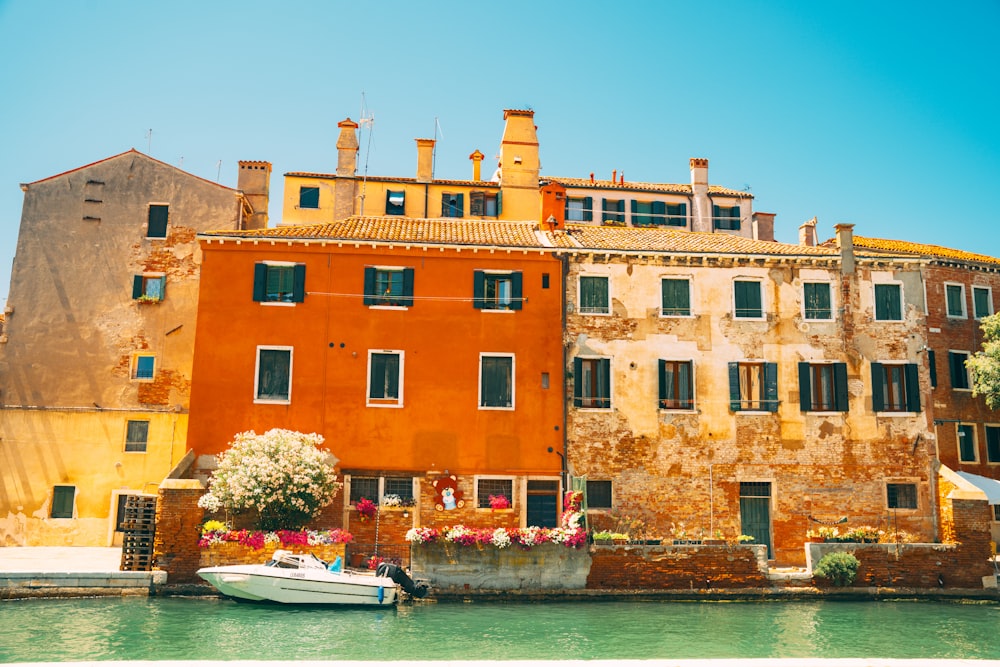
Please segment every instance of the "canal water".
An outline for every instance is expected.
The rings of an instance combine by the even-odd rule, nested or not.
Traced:
[[[671,602],[421,603],[383,609],[305,608],[244,604],[213,598],[98,598],[0,601],[0,663],[135,660],[533,660],[736,658],[935,658],[1000,659],[1000,605],[994,603],[902,602]]]

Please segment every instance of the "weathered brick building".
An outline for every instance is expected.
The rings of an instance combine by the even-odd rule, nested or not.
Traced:
[[[109,545],[120,540],[118,516],[129,493],[151,491],[184,454],[200,262],[196,233],[208,229],[266,226],[266,201],[270,164],[259,162],[240,163],[240,191],[208,181],[132,150],[76,169],[24,185],[24,202],[0,354],[0,545]]]

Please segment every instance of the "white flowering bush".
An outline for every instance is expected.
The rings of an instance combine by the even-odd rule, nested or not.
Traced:
[[[316,433],[307,434],[281,429],[272,429],[261,435],[248,431],[236,435],[229,450],[222,454],[209,482],[209,492],[199,499],[199,506],[214,512],[224,509],[236,513],[252,512],[258,529],[265,531],[284,529],[299,530],[333,500],[343,484],[337,481],[333,468],[327,462],[328,454],[318,448],[324,438]]]

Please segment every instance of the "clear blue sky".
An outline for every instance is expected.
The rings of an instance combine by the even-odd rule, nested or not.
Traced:
[[[821,239],[831,237],[834,223],[854,222],[856,234],[933,243],[1000,256],[1000,63],[997,52],[1000,0],[974,0],[945,4],[922,1],[765,2],[761,1],[535,2],[373,1],[271,2],[0,0],[0,302],[6,298],[23,197],[18,186],[134,148],[205,178],[219,181],[235,187],[238,159],[273,162],[271,221],[280,221],[283,173],[291,171],[334,172],[338,120],[358,117],[363,93],[376,119],[367,170],[374,175],[415,176],[417,137],[431,137],[440,119],[436,177],[470,179],[469,153],[478,148],[489,157],[483,171],[492,172],[503,126],[502,109],[532,107],[539,130],[543,174],[575,177],[624,171],[627,180],[689,183],[688,158],[708,157],[710,183],[754,192],[756,210],[776,213],[777,240],[795,243],[799,224],[817,215]]]

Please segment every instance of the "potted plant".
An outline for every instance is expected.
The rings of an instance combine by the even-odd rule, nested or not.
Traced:
[[[506,496],[502,494],[489,496],[489,503],[492,510],[504,510],[510,508],[510,502]]]
[[[356,502],[355,507],[359,514],[361,522],[364,522],[375,516],[377,509],[377,505],[371,500],[363,497]]]
[[[604,530],[600,531],[597,531],[593,533],[592,537],[595,544],[608,544],[608,545],[613,543],[613,534],[611,531]]]

